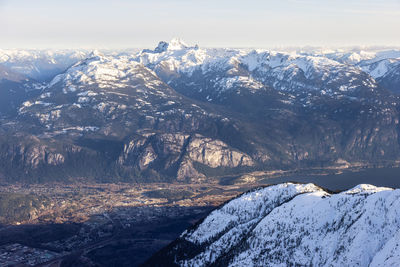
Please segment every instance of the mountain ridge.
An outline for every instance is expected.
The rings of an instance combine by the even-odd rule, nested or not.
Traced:
[[[74,178],[64,176],[70,171],[78,176],[103,181],[108,179],[122,181],[147,181],[204,182],[211,178],[254,171],[340,166],[342,161],[347,166],[394,165],[400,161],[399,96],[389,90],[358,66],[361,59],[354,66],[344,62],[340,53],[335,60],[333,55],[277,52],[261,50],[213,49],[190,46],[179,40],[168,43],[163,41],[153,50],[143,50],[134,54],[93,52],[71,65],[48,82],[40,83],[28,79],[27,83],[17,85],[23,89],[21,98],[10,108],[16,110],[2,120],[3,143],[0,147],[0,157],[17,168],[0,171],[9,182],[29,176],[37,180],[49,170],[60,169],[59,173],[50,172],[59,180]],[[379,60],[396,63],[396,52],[376,53]],[[0,90],[12,98],[8,85],[0,83]],[[79,174],[80,160],[88,161],[88,167]],[[365,58],[369,63],[374,55],[368,54]],[[95,173],[88,176],[88,169],[96,169]],[[398,72],[389,72],[394,78]],[[63,160],[52,160],[53,156]]]
[[[388,188],[380,188],[369,185],[359,185],[349,190],[334,194],[311,184],[301,184],[285,183],[252,190],[224,204],[210,213],[205,219],[186,231],[174,242],[151,258],[144,266],[242,266],[246,264],[258,266],[292,265],[314,265],[328,266],[332,265],[387,266],[398,261],[398,247],[394,238],[398,233],[399,223],[396,208],[399,204],[399,190]]]

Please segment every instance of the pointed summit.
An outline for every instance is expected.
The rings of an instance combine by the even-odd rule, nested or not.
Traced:
[[[171,50],[179,50],[187,48],[189,48],[189,46],[182,40],[178,38],[174,38],[169,42],[168,49]]]

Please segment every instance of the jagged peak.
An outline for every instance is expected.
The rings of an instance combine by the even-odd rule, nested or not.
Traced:
[[[173,38],[170,42],[162,41],[159,42],[157,46],[153,51],[145,49],[143,52],[147,52],[162,53],[167,51],[180,50],[191,48],[197,49],[198,47],[198,45],[192,46],[190,46],[181,39],[179,38]]]
[[[178,38],[174,38],[169,42],[168,49],[171,50],[180,50],[182,49],[189,48],[189,47],[182,39]]]
[[[156,48],[155,47],[154,52],[159,53],[165,52],[168,48],[169,44],[168,43],[164,41],[160,41]]]

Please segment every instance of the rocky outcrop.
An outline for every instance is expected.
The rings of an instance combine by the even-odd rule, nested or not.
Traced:
[[[230,167],[232,168],[240,166],[253,166],[254,164],[253,160],[247,155],[241,152],[233,150],[228,145],[223,142],[219,140],[213,140],[199,135],[195,135],[190,142],[187,149],[188,157],[192,160],[203,164],[213,168],[220,167]]]
[[[198,163],[211,168],[228,167],[226,168],[247,167],[254,166],[255,163],[250,156],[229,146],[220,140],[216,140],[205,137],[199,134],[189,135],[179,133],[173,134],[161,134],[151,133],[136,138],[125,144],[123,153],[118,160],[119,165],[129,168],[136,168],[141,171],[152,168],[158,171],[161,165],[161,170],[174,176],[180,181],[194,180],[199,181],[205,178],[205,175],[198,171],[195,167],[193,163]]]
[[[51,165],[55,166],[63,164],[65,160],[64,156],[62,154],[55,151],[47,146],[42,144],[38,142],[39,143],[35,143],[25,144],[24,143],[18,144],[9,144],[7,151],[7,159],[12,162],[21,162],[25,168],[29,168],[36,169],[41,165]]]
[[[203,182],[206,178],[205,174],[200,173],[194,168],[193,164],[190,159],[186,158],[181,162],[181,163],[177,172],[176,179],[181,182],[186,181]]]
[[[34,136],[20,136],[14,137],[4,136],[0,136],[0,180],[9,182],[13,182],[17,181],[38,183],[48,181],[62,181],[67,182],[69,178],[75,179],[83,176],[87,180],[95,176],[97,178],[105,173],[104,168],[110,169],[110,165],[107,161],[107,154],[67,142],[64,140],[57,142],[49,142],[48,139],[41,139]]]

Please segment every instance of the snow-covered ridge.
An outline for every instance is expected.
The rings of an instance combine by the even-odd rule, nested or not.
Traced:
[[[303,185],[301,184],[282,184],[277,186],[269,187],[244,194],[240,197],[233,200],[228,203],[221,208],[211,213],[197,229],[189,234],[184,234],[186,240],[201,244],[212,239],[222,232],[227,230],[227,228],[237,228],[241,224],[250,222],[267,213],[273,208],[273,203],[282,203],[290,199],[299,193],[317,191],[317,187],[312,184]]]
[[[371,63],[386,59],[400,59],[400,50],[395,50],[391,49],[389,50],[367,51],[362,50],[350,51],[343,51],[343,50],[324,52],[319,52],[318,54],[325,57],[333,59],[337,61],[349,64],[357,64],[361,62],[367,62]]]
[[[378,66],[378,70],[369,66],[382,61],[394,62],[392,60],[400,60],[400,50],[366,51],[361,50],[353,51],[335,50],[307,52],[282,52],[263,50],[259,49],[250,51],[245,49],[220,49],[200,48],[196,45],[188,45],[183,40],[176,38],[169,42],[161,41],[154,50],[146,49],[138,53],[131,54],[135,60],[150,66],[163,66],[181,72],[192,72],[194,68],[201,67],[204,72],[216,68],[228,68],[237,63],[246,64],[251,71],[268,66],[272,68],[295,65],[305,72],[311,67],[318,68],[342,64],[355,66],[371,74],[375,78],[383,75],[382,66]],[[56,74],[90,55],[88,50],[0,50],[0,63],[16,72],[24,74],[36,80]],[[121,55],[120,51],[108,51],[108,55],[116,57]]]
[[[322,53],[321,55],[339,62],[356,66],[360,68],[365,72],[372,76],[375,79],[380,78],[384,76],[389,72],[396,66],[400,65],[400,50],[394,50],[372,51],[366,51],[358,50],[360,51],[343,52],[339,51],[330,53]]]
[[[220,73],[209,82],[215,83],[214,89],[224,91],[235,88],[235,84],[243,87],[248,86],[255,90],[266,86],[281,90],[295,90],[300,87],[309,90],[320,90],[330,94],[354,90],[363,85],[373,88],[377,87],[375,79],[381,78],[400,66],[400,50],[374,51],[343,51],[285,52],[272,51],[259,49],[255,50],[241,49],[224,49],[202,48],[195,45],[189,45],[179,39],[174,39],[169,42],[161,41],[155,49],[146,49],[139,52],[126,53],[108,52],[106,56],[98,52],[90,53],[83,50],[38,51],[30,50],[0,50],[0,64],[14,71],[39,80],[54,78],[50,86],[63,78],[70,79],[73,75],[82,82],[102,84],[107,87],[105,80],[114,80],[114,86],[118,86],[116,80],[121,80],[123,85],[127,68],[132,67],[135,61],[141,63],[156,73],[164,82],[169,83],[183,75],[191,79],[194,74],[206,75]],[[76,64],[82,61],[94,66],[93,59],[97,59],[98,69],[91,69],[89,73],[70,73],[79,71]],[[333,88],[325,88],[320,82],[334,84]],[[67,75],[54,77],[65,70],[71,77]],[[366,78],[362,73],[370,74],[370,79]],[[91,76],[95,70],[97,74]],[[242,81],[246,81],[243,86]]]
[[[78,89],[84,89],[89,85],[95,85],[101,88],[122,88],[127,86],[131,81],[137,77],[140,78],[140,69],[145,68],[139,63],[132,60],[126,56],[106,56],[95,50],[85,59],[76,63],[65,72],[56,76],[48,85],[49,88],[61,83],[62,86],[65,93],[74,92]]]
[[[141,51],[120,53],[108,51],[105,55],[97,51],[90,53],[86,51],[0,51],[0,64],[15,72],[42,80],[52,77],[47,87],[49,90],[60,83],[64,93],[79,91],[87,91],[89,86],[105,89],[126,88],[144,69],[180,93],[205,101],[214,102],[225,101],[234,94],[239,95],[250,93],[262,93],[272,89],[299,96],[303,95],[300,102],[304,107],[312,106],[309,93],[332,97],[349,96],[356,100],[360,92],[374,92],[380,85],[396,92],[399,83],[396,79],[400,68],[400,51],[395,50],[374,52],[368,51],[290,52],[282,52],[263,50],[202,48],[196,45],[189,45],[178,38],[168,42],[161,41],[155,49],[145,49]],[[39,86],[30,85],[31,89],[45,87]],[[96,91],[94,87],[89,89]]]
[[[191,243],[199,252],[195,254],[185,254],[185,248],[190,249],[190,245],[178,245],[170,250],[171,255],[189,255],[176,258],[175,263],[184,266],[208,266],[212,264],[234,266],[345,266],[392,266],[400,261],[400,189],[381,188],[370,185],[361,185],[337,194],[330,193],[312,184],[299,184],[285,183],[251,191],[231,201],[214,211],[195,228],[181,234],[180,240]]]
[[[379,51],[375,52],[371,51],[359,51],[343,52],[342,50],[325,52],[318,51],[305,53],[303,52],[286,52],[272,51],[260,49],[255,50],[237,49],[221,49],[199,48],[197,45],[193,46],[188,45],[180,39],[173,39],[170,43],[162,41],[159,44],[154,50],[145,49],[135,56],[138,61],[150,66],[161,65],[168,65],[171,70],[177,70],[181,72],[192,72],[194,67],[202,66],[202,70],[206,72],[208,68],[218,65],[222,68],[226,68],[237,63],[242,63],[248,66],[250,71],[268,66],[272,68],[295,65],[306,72],[309,67],[320,68],[344,65],[354,65],[371,64],[382,60],[393,59],[400,59],[400,50],[395,50]]]
[[[69,67],[78,61],[83,59],[88,55],[88,51],[84,50],[19,50],[15,49],[3,50],[0,49],[0,65],[3,65],[18,73],[22,74],[39,81],[51,79],[56,75],[64,71]]]
[[[377,61],[371,61],[363,62],[359,64],[362,70],[366,72],[376,79],[386,76],[388,73],[397,67],[397,69],[400,65],[400,56],[399,58],[393,59],[392,58],[384,59]]]
[[[171,43],[164,42],[160,42],[156,49],[154,51],[148,50],[144,50],[134,56],[135,60],[147,66],[154,68],[166,68],[171,71],[175,71],[188,73],[193,71],[204,64],[203,70],[206,71],[208,67],[216,66],[225,67],[222,65],[227,64],[231,57],[240,52],[240,50],[216,49],[204,49],[197,46],[189,46],[182,42],[174,39]]]
[[[335,94],[346,91],[351,92],[363,87],[367,87],[372,89],[377,87],[375,78],[376,67],[361,67],[360,62],[356,64],[350,64],[341,59],[341,55],[336,57],[332,54],[327,55],[319,53],[281,52],[262,50],[228,49],[219,49],[201,48],[197,46],[189,46],[180,41],[175,40],[170,43],[162,42],[153,50],[143,50],[132,58],[151,69],[169,84],[178,81],[182,76],[186,79],[199,79],[199,75],[203,75],[203,81],[192,81],[194,86],[201,92],[203,87],[202,83],[208,79],[210,83],[214,83],[214,91],[226,91],[234,87],[230,81],[237,81],[252,80],[250,88],[259,89],[266,86],[285,91],[296,91],[299,87],[307,90],[324,91],[324,94]],[[255,85],[260,82],[263,86]],[[214,76],[211,78],[204,78],[207,76]],[[212,91],[209,96],[213,96]]]

